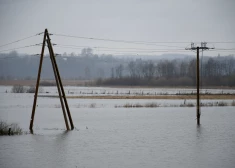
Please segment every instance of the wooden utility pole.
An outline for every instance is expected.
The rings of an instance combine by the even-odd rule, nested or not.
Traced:
[[[49,51],[50,56],[53,70],[56,82],[60,100],[64,118],[67,130],[69,130],[69,124],[68,126],[67,116],[68,115],[72,131],[74,128],[73,121],[71,116],[65,93],[64,90],[60,75],[56,61],[55,56],[50,39],[49,34],[47,29],[45,29],[43,42],[41,55],[38,73],[38,76],[36,85],[36,89],[34,99],[31,118],[30,122],[30,126],[29,128],[32,133],[33,131],[33,125],[35,112],[37,99],[38,93],[39,84],[41,71],[42,67],[43,56],[44,54],[45,42],[47,42],[47,44]],[[67,115],[66,114],[67,111]]]
[[[30,123],[30,128],[29,126],[30,131],[33,131],[33,125],[35,113],[37,99],[38,93],[39,84],[40,80],[42,65],[44,53],[46,39],[47,29],[45,29],[44,34],[43,42],[42,47],[40,60],[38,74],[37,78],[36,87],[34,98],[33,106],[32,111]]]
[[[199,69],[199,47],[197,47],[197,107],[196,105],[197,111],[196,109],[197,113],[197,125],[200,125],[200,102],[199,89],[200,80],[200,76],[199,72],[200,74]]]
[[[50,56],[51,61],[54,74],[56,82],[57,88],[59,95],[60,100],[62,109],[65,122],[67,130],[69,130],[69,127],[66,114],[63,101],[61,94],[61,91],[60,86],[58,80],[58,75],[55,68],[55,64],[53,58],[54,56],[51,50],[51,47],[49,41],[51,40],[47,39],[47,44]]]
[[[206,44],[205,42],[201,44],[204,44],[200,47],[194,47],[194,43],[191,43],[191,48],[186,48],[186,50],[197,50],[197,54],[196,67],[196,72],[197,72],[196,76],[197,80],[196,78],[197,90],[197,95],[196,108],[197,124],[198,125],[200,125],[200,114],[201,116],[200,107],[200,87],[199,89],[200,81],[200,70],[199,65],[200,67],[199,62],[200,62],[199,59],[199,52],[200,48],[202,50],[206,50],[213,49],[215,48],[210,48],[206,47],[207,42]]]
[[[52,62],[54,62],[56,73],[57,71],[58,80],[62,93],[62,97],[64,101],[67,112],[69,119],[72,131],[74,128],[73,121],[71,116],[69,108],[66,97],[62,82],[58,68],[55,57],[54,53],[50,40],[49,34],[47,32],[48,44],[49,46],[47,47],[50,47],[52,55]]]

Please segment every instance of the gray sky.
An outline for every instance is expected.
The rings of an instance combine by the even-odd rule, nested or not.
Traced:
[[[95,48],[94,53],[111,53],[120,54],[124,53],[143,54],[155,54],[159,55],[163,52],[151,52],[163,49],[165,50],[189,47],[191,42],[210,41],[210,42],[235,41],[235,24],[234,20],[235,14],[235,0],[115,0],[45,0],[0,0],[0,45],[32,35],[42,32],[47,27],[50,33],[65,34],[69,35],[110,39],[119,40],[138,41],[157,42],[189,42],[189,43],[160,43],[153,45],[146,45],[89,40],[51,36],[52,42],[58,44],[74,45],[79,46],[101,47],[118,48],[116,49]],[[42,36],[37,36],[24,41],[0,48],[0,50],[9,49],[38,43],[42,43]],[[28,53],[33,54],[40,53],[40,47],[33,47],[29,48],[16,50],[21,53]],[[80,49],[62,48],[54,47],[55,53],[73,52],[80,53]],[[235,48],[235,43],[231,44],[225,44],[211,43],[207,46],[219,48]],[[235,53],[235,51],[224,52],[220,51],[208,51],[204,55],[218,55],[219,52],[222,55]],[[174,47],[156,46],[158,45],[176,46]],[[182,52],[186,54],[195,54],[191,52]],[[169,53],[176,53],[172,51]]]

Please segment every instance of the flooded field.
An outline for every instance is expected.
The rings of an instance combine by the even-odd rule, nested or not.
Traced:
[[[34,135],[30,134],[17,136],[5,136],[0,137],[0,168],[18,167],[21,168],[34,167],[38,168],[45,167],[69,167],[73,168],[80,167],[141,167],[211,167],[215,168],[225,167],[232,168],[235,164],[235,111],[233,106],[221,107],[202,107],[201,126],[196,127],[196,111],[195,107],[170,107],[170,105],[176,105],[184,103],[184,100],[152,100],[146,99],[142,100],[108,99],[68,99],[71,113],[74,122],[75,130],[66,132],[62,112],[58,98],[39,97],[35,116],[34,129]],[[0,119],[10,123],[17,122],[24,131],[28,131],[34,95],[26,93],[20,94],[9,93],[11,87],[0,87]],[[115,95],[118,88],[90,88],[66,87],[67,94],[77,94],[99,92],[100,95],[103,89]],[[128,93],[133,94],[138,92],[151,93],[166,93],[165,89],[119,89],[117,93]],[[141,103],[139,104],[153,103],[160,105],[155,108],[123,108],[126,103],[132,104]],[[56,95],[56,87],[45,87],[42,94],[49,94]],[[167,93],[173,93],[183,92],[183,90],[168,89]],[[218,102],[222,100],[202,100],[204,103],[209,102]],[[210,90],[210,92],[224,92],[227,90]],[[223,100],[225,102],[231,103],[234,100]],[[187,102],[195,103],[195,100],[187,100]],[[194,90],[186,90],[190,93]]]
[[[70,96],[71,95],[77,96],[82,95],[90,96],[101,95],[105,96],[112,95],[118,96],[133,95],[146,95],[144,96],[153,95],[173,95],[190,94],[194,94],[196,93],[196,89],[188,88],[135,88],[125,88],[105,87],[80,87],[70,86],[66,86],[64,87],[66,94],[66,95]],[[200,93],[205,94],[235,94],[235,89],[201,89]],[[40,87],[41,89],[41,95],[58,95],[56,87]],[[1,86],[0,88],[0,92],[2,92],[11,91],[11,87],[7,86]]]

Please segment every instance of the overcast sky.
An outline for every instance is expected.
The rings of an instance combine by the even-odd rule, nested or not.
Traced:
[[[144,54],[147,50],[148,52],[155,50],[163,49],[165,50],[189,47],[191,42],[209,41],[210,42],[235,42],[235,0],[115,0],[44,0],[0,0],[0,46],[9,42],[42,32],[47,27],[50,33],[64,34],[68,35],[90,37],[118,40],[158,42],[189,42],[189,43],[177,43],[173,44],[169,43],[159,43],[155,45],[146,45],[89,40],[51,36],[52,42],[58,44],[74,45],[79,46],[101,47],[118,48],[114,49],[95,48],[94,53],[112,53],[119,54],[123,53]],[[38,43],[42,43],[42,36],[37,36],[27,40],[7,46],[1,47],[0,50],[9,49]],[[21,53],[28,53],[33,54],[40,53],[40,47],[33,47],[31,48],[16,50]],[[209,43],[207,46],[219,48],[235,48],[235,43],[231,44],[227,44]],[[63,48],[55,47],[54,49],[56,53],[73,52],[80,53],[80,49]],[[218,55],[219,52],[222,55],[235,53],[235,51],[225,52],[220,51],[212,52],[207,51],[206,55]],[[175,46],[173,47],[166,47],[160,45]],[[185,54],[195,54],[190,51]],[[156,52],[158,56],[162,52]],[[138,48],[136,49],[128,49],[130,48]]]

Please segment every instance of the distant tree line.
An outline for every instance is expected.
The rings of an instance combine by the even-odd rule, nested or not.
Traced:
[[[80,54],[73,53],[69,54],[65,53],[60,56],[56,56],[56,60],[59,68],[60,74],[63,79],[89,80],[101,78],[109,78],[111,74],[110,72],[113,66],[117,66],[119,64],[125,64],[125,62],[128,62],[128,59],[116,58],[111,55],[106,55],[102,54],[100,55],[94,54],[91,48],[86,48],[82,50]],[[10,52],[12,53],[2,54],[0,52],[0,80],[24,79],[26,80],[37,79],[37,73],[39,64],[40,56],[32,56],[24,54],[19,54],[16,52]],[[46,55],[43,61],[41,78],[45,79],[54,79],[53,71],[50,59],[48,59],[48,55]]]
[[[186,60],[161,60],[157,62],[154,62],[150,60],[146,61],[140,59],[129,62],[126,67],[121,64],[112,69],[112,74],[110,79],[101,80],[97,80],[97,85],[134,85],[165,86],[194,86],[196,83],[196,59]],[[219,57],[211,57],[207,58],[200,63],[200,74],[202,83],[201,84],[205,86],[235,86],[235,60],[233,56]],[[128,71],[128,75],[123,75],[124,68]]]
[[[136,59],[136,56],[124,55],[122,57],[118,57],[110,55],[101,54],[101,55],[94,54],[92,48],[83,48],[80,54],[73,53],[69,54],[65,53],[60,56],[57,56],[56,59],[62,79],[77,80],[77,79],[84,80],[97,80],[95,84],[98,85],[134,85],[165,86],[194,86],[196,83],[196,63],[195,56],[174,54],[155,56],[147,56],[143,55]],[[204,57],[200,63],[202,85],[207,86],[235,86],[235,58],[231,54],[230,56]],[[36,79],[40,57],[38,56],[32,56],[18,53],[14,51],[7,54],[0,53],[0,80],[24,79],[28,80],[32,79]],[[54,79],[54,77],[50,59],[45,59],[49,56],[45,56],[41,77],[44,79]]]

